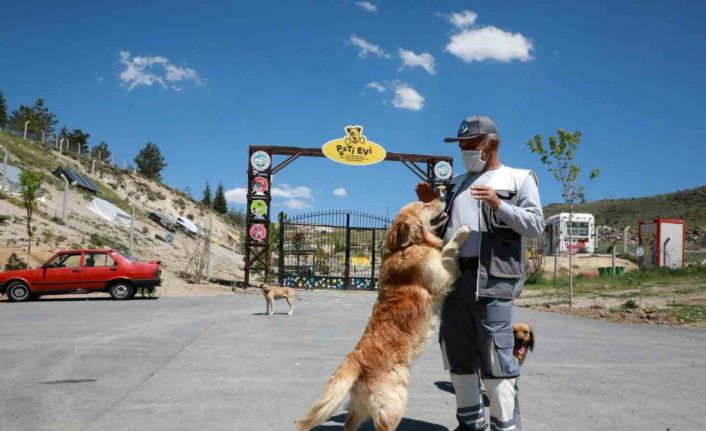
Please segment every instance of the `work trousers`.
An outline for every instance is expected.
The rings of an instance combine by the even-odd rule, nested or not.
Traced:
[[[489,399],[491,431],[521,431],[521,425],[517,382],[520,372],[519,362],[513,355],[514,339],[512,329],[512,299],[476,298],[477,267],[462,270],[461,277],[456,281],[454,289],[447,297],[443,306],[440,333],[442,351],[444,358],[445,368],[449,369],[456,396],[457,410],[456,415],[462,430],[487,430],[484,407],[482,387],[484,387]]]

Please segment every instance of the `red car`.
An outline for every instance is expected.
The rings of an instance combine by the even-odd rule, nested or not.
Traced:
[[[116,250],[100,249],[84,249],[82,250],[66,250],[58,252],[39,268],[0,272],[0,294],[5,294],[11,302],[19,302],[35,299],[42,295],[108,292],[113,299],[123,300],[132,298],[140,287],[152,292],[155,286],[161,285],[160,261],[136,262]]]

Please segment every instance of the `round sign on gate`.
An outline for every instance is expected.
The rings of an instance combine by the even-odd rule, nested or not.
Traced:
[[[263,200],[253,200],[250,206],[250,210],[252,214],[258,217],[264,217],[267,212],[267,205],[265,201]]]
[[[269,154],[264,151],[259,150],[252,154],[250,160],[251,166],[257,171],[264,171],[270,167],[271,161]]]
[[[639,257],[643,257],[644,255],[644,248],[640,246],[641,247],[637,247],[636,252],[636,256]]]
[[[268,189],[269,185],[267,179],[263,177],[255,177],[252,181],[251,187],[254,194],[259,195],[264,195]]]
[[[442,180],[447,180],[451,178],[452,174],[452,168],[449,162],[445,161],[440,161],[435,164],[434,168],[434,172],[436,177]]]
[[[251,226],[250,231],[249,233],[251,238],[256,241],[260,241],[264,240],[267,234],[267,230],[265,226],[261,224],[255,224]]]

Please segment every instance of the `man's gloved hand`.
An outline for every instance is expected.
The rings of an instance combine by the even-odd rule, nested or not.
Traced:
[[[415,190],[415,191],[419,200],[426,203],[430,202],[439,197],[438,191],[434,191],[429,183],[425,182],[419,182]]]

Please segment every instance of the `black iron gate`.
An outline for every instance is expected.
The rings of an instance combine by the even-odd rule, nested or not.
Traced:
[[[278,274],[279,284],[294,287],[336,289],[357,289],[376,290],[378,286],[379,269],[386,235],[391,223],[389,219],[369,214],[350,211],[330,211],[304,214],[288,219],[283,213],[279,213],[279,239]]]

